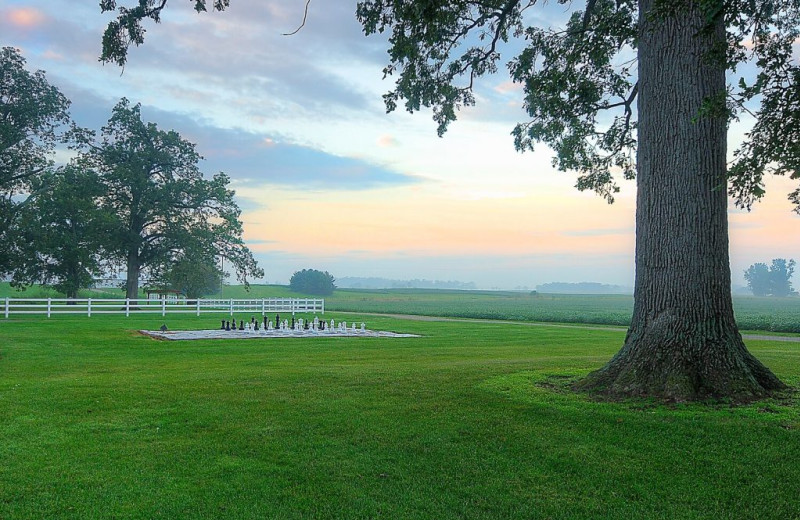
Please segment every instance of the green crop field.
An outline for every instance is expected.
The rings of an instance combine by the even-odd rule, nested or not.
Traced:
[[[327,312],[325,318],[365,321],[370,328],[420,334],[420,338],[299,338],[173,342],[153,340],[136,332],[166,324],[172,329],[216,328],[218,316],[173,316],[19,317],[0,321],[0,519],[213,518],[429,518],[433,519],[574,518],[743,518],[778,519],[797,518],[800,505],[800,402],[792,396],[732,408],[724,403],[662,406],[645,401],[606,404],[569,391],[569,382],[604,363],[621,345],[625,332],[502,323],[435,322]],[[789,384],[800,385],[800,343],[748,340],[748,348]]]

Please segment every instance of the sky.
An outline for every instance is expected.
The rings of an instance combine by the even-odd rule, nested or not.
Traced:
[[[479,82],[476,106],[463,111],[441,139],[428,111],[410,114],[402,110],[387,114],[381,96],[393,86],[381,73],[388,61],[386,36],[365,37],[354,15],[355,1],[312,0],[305,26],[294,36],[283,36],[300,25],[306,0],[233,0],[226,12],[195,14],[190,1],[171,0],[158,26],[147,21],[145,45],[131,49],[125,69],[99,62],[102,32],[113,15],[100,13],[98,3],[69,0],[0,0],[0,45],[20,48],[30,69],[40,69],[72,102],[70,111],[77,124],[99,131],[122,96],[142,105],[143,118],[194,142],[204,159],[200,167],[209,177],[220,170],[230,175],[244,223],[244,240],[266,272],[262,282],[286,284],[294,272],[306,268],[326,270],[336,277],[374,277],[397,279],[457,280],[488,289],[532,288],[547,282],[593,282],[633,286],[635,184],[620,180],[622,189],[612,206],[596,195],[575,189],[576,174],[556,171],[551,164],[552,152],[542,144],[534,152],[516,153],[510,133],[516,122],[526,121],[520,86],[511,82],[504,70]],[[800,258],[800,219],[785,196],[795,188],[789,179],[768,178],[766,198],[749,212],[729,207],[733,286],[744,285],[743,271],[751,264],[778,258]],[[731,125],[729,149],[734,149],[746,131],[747,120]],[[535,15],[548,19],[560,5]]]

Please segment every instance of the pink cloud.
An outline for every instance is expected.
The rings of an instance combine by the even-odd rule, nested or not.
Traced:
[[[380,136],[377,140],[377,145],[384,148],[397,146],[398,142],[396,137],[386,134]]]
[[[19,28],[28,29],[34,28],[40,25],[45,21],[45,15],[36,9],[27,7],[11,9],[8,13],[8,18],[11,22],[11,24]]]
[[[494,87],[494,90],[499,93],[504,94],[520,91],[523,89],[523,85],[509,80],[499,84]]]

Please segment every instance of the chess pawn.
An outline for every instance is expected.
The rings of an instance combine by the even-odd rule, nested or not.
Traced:
[[[309,330],[309,325],[308,321],[305,321],[304,326],[303,325],[304,330]]]
[[[226,331],[230,331],[231,329],[230,325],[230,321],[226,321],[225,329]]]
[[[225,330],[225,320],[223,320],[225,319],[221,320],[221,329],[219,330]]]
[[[362,322],[360,325],[360,328],[361,332],[365,332],[366,328],[365,330],[365,323]]]
[[[244,330],[244,320],[240,320],[239,325],[239,331]]]

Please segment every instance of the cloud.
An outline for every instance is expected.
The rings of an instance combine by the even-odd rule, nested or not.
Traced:
[[[198,152],[206,159],[201,163],[201,169],[209,174],[224,170],[242,193],[251,190],[265,190],[270,185],[299,190],[339,190],[344,191],[374,189],[380,187],[407,185],[421,182],[421,178],[357,158],[334,155],[318,149],[297,144],[279,134],[265,135],[238,129],[220,128],[192,117],[143,105],[142,116],[144,120],[156,123],[161,130],[176,130],[186,139],[196,144]],[[86,90],[71,87],[64,92],[72,101],[71,113],[78,124],[96,130],[105,125],[117,100],[104,99]]]
[[[394,147],[398,145],[397,139],[391,135],[385,134],[378,137],[377,142],[378,146],[383,148]]]
[[[14,8],[6,10],[3,14],[13,26],[24,29],[30,29],[41,25],[45,20],[45,15],[40,11],[34,8],[25,7],[27,8]]]

